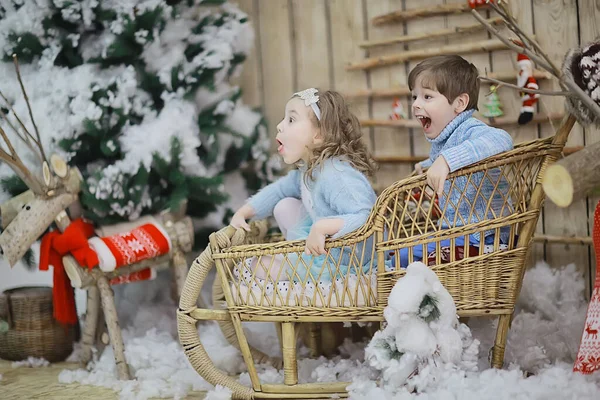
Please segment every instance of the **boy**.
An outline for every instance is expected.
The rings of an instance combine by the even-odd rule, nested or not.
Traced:
[[[449,173],[489,157],[513,148],[512,138],[507,132],[491,127],[471,116],[477,108],[479,89],[478,71],[476,67],[458,55],[433,57],[420,62],[410,73],[408,79],[413,101],[412,110],[415,118],[421,122],[425,137],[431,144],[429,158],[416,165],[416,170],[420,173],[427,167],[427,182],[438,194],[441,210],[445,210],[444,216],[440,224],[442,228],[460,226],[492,217],[492,212],[499,214],[508,191],[508,184],[504,179],[495,187],[498,180],[500,171],[496,169],[488,171],[488,178],[484,178],[484,172],[472,174],[470,184],[467,176],[455,178],[453,189],[446,179]],[[403,268],[408,265],[408,248],[400,249],[400,264]],[[413,247],[414,261],[423,259],[423,246]],[[493,243],[493,231],[487,231],[485,235],[485,244]],[[471,235],[470,243],[479,246],[479,235]],[[464,236],[456,238],[455,245],[460,246],[464,245]],[[436,243],[429,243],[427,252],[436,251]],[[501,232],[501,242],[505,243],[508,237],[508,232]],[[450,240],[443,240],[440,246],[450,246]],[[491,196],[492,200],[490,210],[486,206]],[[511,212],[504,209],[505,214]]]

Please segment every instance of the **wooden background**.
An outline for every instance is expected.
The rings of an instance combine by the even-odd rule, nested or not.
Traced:
[[[285,104],[293,92],[307,88],[334,89],[346,94],[365,89],[382,89],[407,84],[408,72],[419,60],[366,71],[346,71],[346,65],[364,58],[403,52],[409,50],[431,48],[491,38],[485,31],[435,40],[363,50],[359,45],[361,41],[393,37],[475,23],[475,19],[468,13],[417,19],[381,26],[373,26],[372,18],[396,10],[404,10],[439,4],[461,3],[467,0],[236,0],[241,8],[247,12],[256,32],[254,52],[244,65],[244,70],[237,83],[243,88],[246,104],[263,109],[272,132],[282,117]],[[525,31],[532,34],[554,61],[560,65],[568,49],[586,43],[600,35],[600,0],[510,0],[512,13]],[[570,236],[591,236],[593,211],[599,198],[589,198],[562,210],[547,201],[536,232],[549,235]],[[428,155],[429,146],[419,129],[371,127],[363,130],[374,157]],[[588,282],[588,296],[593,280],[596,259],[591,246],[535,243],[530,258],[530,264],[543,259],[556,268],[573,262],[582,272]],[[481,73],[516,71],[516,54],[507,50],[463,55],[478,67]],[[352,101],[353,110],[362,119],[389,119],[393,98],[361,98]],[[553,134],[556,124],[547,123],[505,127],[516,143]],[[373,181],[375,188],[380,189],[412,172],[413,164],[380,163],[380,169]],[[566,146],[580,146],[600,141],[600,129],[583,129],[577,124]],[[506,117],[517,119],[520,103],[517,93],[506,87],[498,90]],[[563,113],[563,98],[543,96],[538,104],[538,113]],[[555,81],[540,80],[541,89],[559,88]],[[490,86],[482,84],[479,104],[481,109]],[[407,96],[401,99],[406,111],[411,113]],[[486,17],[496,16],[490,11],[480,11]]]

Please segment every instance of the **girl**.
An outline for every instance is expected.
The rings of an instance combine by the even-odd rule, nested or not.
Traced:
[[[298,254],[292,253],[277,257],[273,260],[264,255],[259,269],[255,258],[246,263],[252,270],[256,270],[256,277],[263,279],[269,277],[272,282],[280,280],[313,281],[331,280],[336,272],[335,264],[339,263],[338,273],[347,274],[352,257],[341,249],[330,249],[327,259],[332,263],[326,266],[325,238],[330,237],[337,238],[355,230],[365,223],[377,197],[365,175],[374,172],[374,164],[363,142],[359,121],[350,111],[345,100],[339,93],[332,91],[319,92],[314,87],[294,94],[286,105],[284,118],[277,126],[278,152],[286,164],[297,166],[285,176],[262,189],[234,214],[230,224],[237,228],[250,229],[245,220],[254,217],[261,219],[273,214],[286,240],[306,239],[305,251],[300,260]],[[362,259],[358,265],[370,264],[370,259]],[[354,251],[353,259],[360,258]]]

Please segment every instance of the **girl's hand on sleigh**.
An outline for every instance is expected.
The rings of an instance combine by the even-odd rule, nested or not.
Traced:
[[[314,223],[306,240],[306,244],[305,253],[316,256],[326,254],[325,247],[325,241],[326,237],[337,233],[343,226],[344,220],[337,218],[328,218],[326,219],[322,219]]]
[[[325,254],[325,242],[326,236],[319,227],[315,223],[312,227],[306,241],[305,253],[308,255],[319,256],[317,255]]]
[[[250,227],[246,221],[248,219],[254,216],[254,209],[250,205],[246,204],[236,211],[231,220],[230,225],[237,229],[241,228],[249,232],[250,231]]]
[[[415,166],[415,173],[419,175],[423,173],[423,168],[421,164],[422,163],[416,163]]]

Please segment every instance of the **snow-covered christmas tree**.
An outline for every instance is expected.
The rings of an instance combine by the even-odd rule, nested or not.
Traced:
[[[271,179],[276,162],[268,156],[269,143],[262,115],[242,103],[240,89],[228,82],[238,72],[253,43],[253,32],[246,15],[233,5],[222,1],[196,0],[2,0],[0,4],[0,49],[3,61],[0,65],[2,100],[0,125],[9,134],[20,128],[15,113],[33,130],[12,63],[12,54],[17,55],[35,119],[45,148],[62,155],[83,173],[84,186],[81,198],[85,216],[102,224],[135,219],[142,215],[178,207],[184,199],[188,201],[188,215],[201,218],[220,210],[214,225],[206,228],[209,232],[220,227],[229,194],[235,192],[244,197]],[[0,169],[3,190],[13,195],[26,189],[3,164]],[[41,166],[32,156],[29,161],[32,168]],[[236,181],[238,188],[227,188],[227,181]]]

